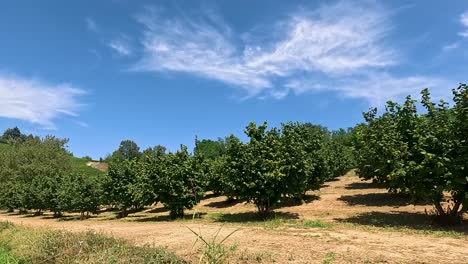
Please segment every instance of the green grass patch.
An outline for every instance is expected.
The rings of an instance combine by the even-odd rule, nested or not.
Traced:
[[[62,231],[49,231],[41,229],[34,229],[19,227],[6,223],[0,223],[0,263],[83,263],[96,264],[113,263],[117,264],[122,263],[171,263],[169,264],[188,263],[161,247],[153,247],[147,246],[139,247],[131,245],[121,240],[99,234],[94,232],[78,233],[73,233]]]
[[[266,219],[262,219],[257,213],[253,212],[246,212],[244,213],[229,214],[217,213],[209,213],[205,219],[214,222],[228,223],[232,223],[250,226],[260,226],[264,227],[268,229],[274,229],[282,227],[307,228],[329,228],[333,224],[317,220],[317,221],[306,220],[306,221],[295,219],[291,215],[278,213],[271,216],[271,218]]]
[[[72,156],[71,159],[71,164],[73,169],[77,172],[83,173],[84,175],[88,175],[90,176],[92,175],[97,176],[102,175],[105,173],[95,168],[91,167],[87,165],[88,161],[87,159],[79,158]]]
[[[302,226],[306,228],[327,228],[331,226],[331,224],[321,221],[306,221],[302,223]]]
[[[328,252],[322,262],[324,264],[330,264],[334,261],[336,257],[336,253],[335,253],[331,251],[329,252]]]
[[[10,250],[0,244],[0,263],[5,264],[18,264],[27,263],[15,257],[10,251]]]
[[[466,231],[450,230],[443,230],[441,226],[438,230],[437,227],[427,226],[423,228],[402,227],[386,226],[377,226],[363,225],[355,223],[340,223],[335,225],[347,228],[359,228],[357,229],[373,232],[398,232],[411,235],[425,235],[437,237],[450,237],[455,238],[464,239],[468,240],[468,235]]]

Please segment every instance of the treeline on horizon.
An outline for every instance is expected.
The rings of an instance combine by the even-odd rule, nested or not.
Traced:
[[[83,218],[87,213],[97,213],[104,207],[111,207],[119,211],[119,217],[126,217],[130,211],[161,202],[169,211],[172,218],[183,217],[185,210],[193,208],[204,196],[207,191],[226,196],[229,200],[243,200],[255,204],[261,217],[267,217],[279,202],[285,199],[303,200],[307,191],[319,189],[324,182],[341,175],[353,168],[362,179],[371,179],[385,185],[390,192],[402,193],[415,202],[425,201],[434,204],[436,220],[440,223],[459,223],[468,208],[468,91],[466,85],[462,84],[453,91],[453,107],[443,101],[432,103],[428,89],[423,90],[420,102],[425,109],[425,113],[418,113],[415,100],[408,96],[402,105],[389,101],[380,117],[375,108],[364,114],[364,122],[346,130],[330,131],[325,127],[308,123],[288,122],[278,127],[268,128],[267,123],[260,124],[250,123],[245,129],[248,140],[243,142],[233,135],[216,140],[196,139],[193,154],[184,146],[172,154],[160,145],[141,151],[136,143],[130,140],[122,141],[118,150],[108,157],[109,169],[106,173],[90,175],[73,168],[65,140],[49,136],[44,138],[22,135],[17,128],[6,130],[1,140],[10,146],[0,149],[0,208],[25,212],[33,209],[37,215],[49,209],[58,217],[64,212],[80,212]]]

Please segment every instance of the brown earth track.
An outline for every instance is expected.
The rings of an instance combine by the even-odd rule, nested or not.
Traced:
[[[224,202],[225,197],[210,197],[204,200],[188,214],[196,212],[203,216],[199,219],[171,222],[165,220],[168,213],[159,206],[133,214],[126,220],[108,220],[114,213],[107,213],[85,221],[61,221],[49,219],[49,216],[41,217],[28,217],[16,215],[0,215],[0,220],[7,221],[27,226],[76,231],[93,230],[113,235],[140,245],[144,244],[161,245],[187,259],[197,261],[198,251],[192,247],[196,237],[187,229],[187,226],[208,236],[214,233],[222,226],[220,238],[240,228],[227,242],[238,244],[238,250],[229,258],[230,263],[321,263],[326,258],[334,260],[330,263],[468,263],[468,238],[465,225],[456,230],[460,235],[455,237],[424,234],[415,230],[433,228],[428,224],[429,218],[422,212],[432,209],[430,205],[409,205],[405,199],[387,194],[386,190],[367,182],[362,182],[351,173],[326,184],[320,191],[310,193],[310,200],[304,205],[285,205],[275,210],[282,217],[290,217],[301,223],[310,220],[331,223],[329,228],[302,228],[298,225],[281,224],[272,228],[259,223],[246,225],[237,222],[243,219],[250,219],[255,209],[251,204],[239,203],[231,205]],[[223,213],[230,217],[221,218],[226,224],[216,222]],[[394,228],[383,228],[383,226],[394,226]],[[397,229],[404,226],[404,230]]]
[[[107,163],[99,162],[95,162],[91,161],[86,163],[87,166],[95,168],[101,171],[107,171],[108,169],[108,165]]]

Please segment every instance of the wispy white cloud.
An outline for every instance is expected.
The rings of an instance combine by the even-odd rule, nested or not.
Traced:
[[[89,128],[89,127],[88,123],[81,121],[76,121],[75,123],[81,127],[85,128]]]
[[[93,32],[98,32],[98,27],[96,23],[93,19],[88,17],[89,18],[85,18],[85,22],[88,30],[89,30]]]
[[[460,36],[468,38],[468,10],[466,11],[460,15],[460,23],[463,25],[464,29],[463,31],[459,32],[459,34]]]
[[[385,96],[405,95],[413,89],[419,89],[433,79],[424,77],[393,77],[388,72],[391,67],[400,63],[400,53],[389,45],[387,39],[392,29],[391,21],[391,12],[374,1],[364,1],[359,3],[342,1],[334,4],[324,5],[315,10],[301,10],[274,25],[268,32],[275,32],[275,37],[261,36],[249,33],[233,34],[233,30],[222,20],[210,13],[203,17],[195,18],[186,16],[165,18],[158,12],[152,9],[136,18],[144,27],[144,36],[142,42],[144,49],[144,56],[133,68],[137,70],[155,72],[171,71],[189,73],[237,86],[244,89],[249,96],[283,98],[291,91],[298,93],[317,91],[337,91],[346,96],[363,98],[373,102],[381,100]],[[402,88],[390,88],[390,85],[397,85]],[[377,82],[384,77],[386,82]]]
[[[18,119],[38,124],[48,129],[54,129],[54,119],[64,115],[73,116],[77,116],[77,112],[81,106],[77,98],[85,93],[84,91],[67,84],[63,84],[55,85],[36,80],[31,80],[13,76],[0,75],[0,117]]]
[[[444,51],[448,51],[456,49],[460,47],[460,43],[458,42],[453,42],[455,43],[448,44],[442,47],[443,52]]]
[[[131,56],[133,52],[132,48],[127,39],[128,38],[123,37],[121,38],[115,39],[110,41],[108,44],[108,46],[118,54],[121,56]]]
[[[421,90],[425,88],[429,88],[434,98],[448,100],[450,95],[446,92],[448,88],[454,88],[458,84],[442,78],[422,76],[408,76],[398,77],[384,72],[382,73],[370,73],[361,77],[352,77],[335,79],[321,80],[317,82],[310,79],[304,79],[292,81],[285,85],[296,94],[301,94],[305,92],[311,92],[334,91],[343,97],[354,98],[362,98],[367,100],[373,104],[381,106],[385,104],[386,101],[400,99],[404,96],[410,95],[414,98],[419,98]]]
[[[137,70],[154,71],[171,71],[186,72],[236,85],[243,87],[249,87],[249,92],[256,94],[255,90],[259,91],[271,86],[270,81],[259,73],[257,69],[247,67],[229,35],[230,29],[220,20],[214,16],[210,16],[198,22],[186,19],[168,19],[164,20],[154,12],[139,16],[138,20],[146,27],[144,40],[142,42],[145,54],[143,59],[133,68]]]
[[[348,74],[368,68],[379,68],[395,64],[396,57],[393,51],[383,45],[383,40],[390,27],[388,22],[389,14],[378,6],[352,6],[348,3],[341,2],[332,6],[324,6],[312,12],[301,12],[292,16],[290,20],[286,22],[286,38],[273,45],[273,49],[263,51],[263,47],[246,47],[250,51],[247,57],[247,66],[265,69],[270,73],[282,76],[298,70],[316,72],[320,72],[331,75],[342,74]]]

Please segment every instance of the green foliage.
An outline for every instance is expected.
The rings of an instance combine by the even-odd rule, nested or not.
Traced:
[[[97,176],[90,175],[86,175],[79,173],[71,173],[64,176],[58,190],[57,200],[61,210],[71,212],[80,212],[83,220],[85,217],[85,213],[89,214],[90,213],[96,214],[103,200],[103,193],[102,188],[103,184],[101,182],[102,178]]]
[[[138,146],[134,141],[130,140],[125,140],[121,141],[118,151],[122,156],[125,159],[129,160],[137,158],[139,158],[141,154]]]
[[[119,159],[112,161],[109,165],[109,169],[104,185],[104,191],[108,198],[110,203],[117,207],[121,211],[120,217],[126,217],[128,214],[128,209],[132,207],[137,208],[143,206],[138,198],[133,191],[134,189],[134,185],[137,184],[140,169],[138,161],[135,159],[133,160]]]
[[[326,129],[320,126],[316,126],[308,123],[304,124],[290,122],[282,125],[282,134],[281,138],[282,144],[282,148],[280,151],[283,156],[283,170],[286,177],[285,181],[286,193],[291,196],[300,199],[305,195],[306,191],[318,189],[323,182],[329,177],[329,170],[324,151],[326,146],[329,133]]]
[[[462,85],[454,91],[455,107],[449,108],[448,103],[442,101],[438,104],[431,102],[428,89],[423,90],[421,103],[426,110],[425,114],[418,114],[415,101],[408,96],[403,105],[388,101],[385,113],[381,117],[376,117],[376,108],[364,114],[367,124],[358,125],[354,132],[358,168],[357,173],[363,178],[385,183],[390,191],[406,194],[416,200],[429,200],[433,202],[440,220],[444,222],[455,222],[459,220],[464,212],[468,210],[468,179],[465,167],[467,154],[467,111],[468,93],[466,85]],[[451,193],[452,205],[444,208],[442,206],[445,191]]]
[[[146,149],[142,152],[141,158],[145,159],[146,158],[151,157],[155,157],[162,156],[166,154],[166,147],[165,147],[161,145],[158,145],[152,148],[151,147]]]
[[[15,128],[9,128],[5,130],[3,135],[0,138],[1,139],[3,143],[19,141],[22,141],[26,139],[26,135],[22,134],[19,128],[17,127],[13,127]]]
[[[160,166],[158,178],[155,183],[157,190],[158,200],[162,202],[166,208],[170,209],[170,214],[172,218],[184,217],[184,209],[190,209],[200,201],[204,194],[204,189],[206,180],[205,176],[207,171],[207,167],[202,158],[197,156],[190,156],[186,147],[182,145],[180,150],[175,153],[169,153],[160,159],[160,164],[154,164]]]
[[[233,194],[238,197],[252,201],[257,207],[260,213],[264,215],[269,214],[272,207],[281,197],[285,193],[284,182],[285,175],[282,171],[283,159],[281,151],[281,147],[280,132],[276,129],[267,130],[267,124],[265,123],[257,127],[255,123],[251,122],[245,131],[250,140],[247,144],[244,144],[232,135],[228,141],[227,150],[226,165],[224,172],[228,190],[232,189]]]
[[[196,155],[202,155],[206,158],[212,160],[213,160],[220,157],[226,153],[226,142],[223,138],[218,138],[218,140],[216,141],[208,139],[204,139],[200,141],[196,140],[195,144],[194,153]]]
[[[344,142],[349,143],[349,139],[345,141],[344,136],[349,137],[347,133],[335,136],[326,129],[320,126],[290,122],[282,125],[281,129],[275,128],[268,130],[266,122],[257,127],[255,123],[249,124],[245,131],[250,141],[244,144],[234,136],[228,138],[226,148],[226,155],[218,159],[213,168],[213,175],[218,175],[217,182],[223,188],[223,193],[230,197],[236,197],[252,201],[257,207],[260,213],[265,216],[269,214],[272,208],[282,197],[289,196],[301,200],[307,191],[318,189],[324,181],[342,173],[352,165],[351,147],[344,146]],[[333,160],[340,155],[346,156],[346,158]]]
[[[0,207],[5,207],[11,209],[18,208],[29,209],[33,209],[40,213],[44,210],[49,209],[54,211],[59,209],[57,202],[57,189],[61,181],[61,176],[71,172],[72,168],[70,162],[70,154],[66,151],[65,146],[68,140],[64,140],[49,136],[43,139],[37,138],[28,138],[23,142],[15,142],[11,147],[0,153]]]

